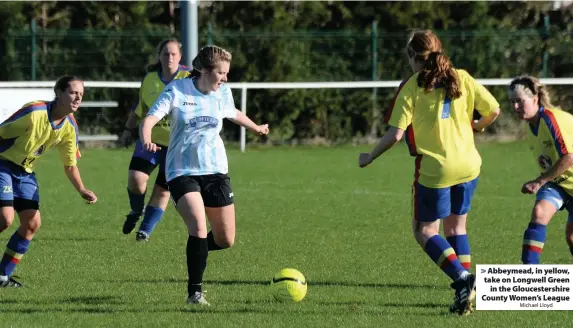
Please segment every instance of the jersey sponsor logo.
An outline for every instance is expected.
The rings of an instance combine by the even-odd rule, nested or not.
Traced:
[[[545,148],[551,148],[553,143],[552,142],[551,140],[546,140],[541,142],[543,143],[543,144]]]
[[[193,128],[191,129],[200,128],[216,128],[218,125],[218,119],[210,116],[201,116],[190,119],[186,124],[185,123],[186,128]]]
[[[183,102],[183,106],[197,106],[197,103],[193,102]]]
[[[540,155],[538,158],[538,164],[545,170],[549,169],[552,165],[552,161],[551,160],[548,156],[544,155]]]
[[[41,145],[33,154],[35,155],[33,156],[40,156],[44,153],[46,149],[45,145]]]

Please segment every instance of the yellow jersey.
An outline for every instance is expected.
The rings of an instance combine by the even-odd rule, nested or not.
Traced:
[[[51,114],[55,102],[39,101],[33,101],[25,105],[0,125],[0,159],[7,160],[22,167],[27,173],[32,173],[37,159],[52,147],[58,147],[63,164],[67,166],[75,166],[80,155],[78,143],[78,127],[74,117],[71,113],[57,126],[53,124]]]
[[[163,81],[161,70],[149,72],[144,78],[139,93],[138,101],[137,105],[133,108],[134,113],[140,118],[144,118],[151,107],[162,92],[165,87],[170,81]],[[165,117],[154,126],[151,137],[153,142],[165,146],[169,144],[170,127],[169,126],[169,118]],[[172,80],[188,77],[191,73],[190,69],[184,66],[180,65],[178,70],[173,75]]]
[[[398,90],[396,97],[386,117],[387,124],[405,131],[406,141],[411,155],[416,157],[415,164],[415,180],[422,185],[431,188],[443,188],[470,181],[479,176],[481,164],[481,158],[475,146],[472,126],[473,112],[475,108],[482,116],[489,116],[495,109],[499,108],[499,104],[487,89],[476,82],[470,74],[463,70],[456,70],[459,78],[462,96],[456,99],[450,99],[446,96],[445,89],[437,87],[430,92],[425,92],[423,87],[417,85],[418,72],[403,82]]]
[[[573,151],[573,115],[559,109],[541,107],[539,113],[539,119],[536,126],[527,124],[529,132],[527,135],[527,140],[533,153],[534,158],[542,173],[551,168],[557,161],[561,157]],[[563,188],[569,195],[573,196],[573,168],[569,168],[566,172],[554,179],[553,182]]]

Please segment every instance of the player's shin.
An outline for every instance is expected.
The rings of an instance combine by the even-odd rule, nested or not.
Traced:
[[[188,292],[190,297],[196,292],[202,292],[202,288],[203,274],[206,268],[207,264],[208,251],[207,238],[201,238],[193,236],[189,236],[186,250],[187,256],[187,263],[189,279],[188,284]]]

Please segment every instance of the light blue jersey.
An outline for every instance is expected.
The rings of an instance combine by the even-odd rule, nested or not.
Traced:
[[[164,116],[169,115],[171,130],[166,162],[166,180],[170,181],[177,177],[186,175],[197,176],[220,173],[228,174],[228,163],[224,144],[219,134],[222,128],[224,118],[236,118],[237,112],[231,91],[224,83],[217,91],[205,95],[197,90],[193,84],[194,79],[187,78],[173,81],[166,86],[164,90],[150,109],[147,115],[151,115],[161,120]]]

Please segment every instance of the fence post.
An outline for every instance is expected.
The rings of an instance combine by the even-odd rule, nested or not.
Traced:
[[[377,35],[378,37],[377,28],[377,22],[375,19],[372,23],[371,40],[371,51],[372,81],[375,81],[377,78]],[[372,120],[371,129],[370,133],[371,137],[377,137],[377,132],[379,124],[379,114],[377,108],[377,88],[372,88]]]
[[[208,22],[208,38],[207,43],[208,45],[212,45],[213,44],[212,31],[212,26],[211,22]]]
[[[241,110],[246,116],[247,106],[247,86],[243,83],[242,82],[241,89]],[[245,153],[246,143],[246,131],[245,127],[241,126],[240,131],[240,148],[241,152]]]
[[[549,55],[548,52],[548,48],[549,32],[550,22],[549,15],[546,13],[544,16],[544,47],[543,45],[544,51],[543,55],[542,72],[542,77],[545,78],[547,77],[548,63],[548,59]]]
[[[31,58],[31,79],[32,81],[36,80],[36,69],[37,71],[36,62],[36,52],[37,54],[36,45],[36,23],[35,19],[32,19],[30,23],[31,40],[31,52],[30,50]]]

